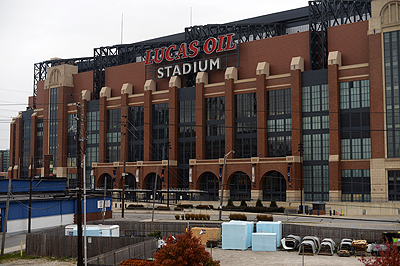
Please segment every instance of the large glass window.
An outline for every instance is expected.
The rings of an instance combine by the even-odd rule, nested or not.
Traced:
[[[41,168],[43,163],[43,119],[38,119],[37,122],[37,134],[36,159],[36,166],[37,168]]]
[[[29,110],[22,113],[22,129],[21,150],[21,157],[19,162],[17,163],[21,166],[20,173],[20,178],[28,178],[29,176],[29,167],[31,163],[30,149],[31,139],[31,116],[33,112],[33,110]]]
[[[267,157],[283,157],[292,155],[292,137],[291,133],[292,129],[291,110],[291,89],[282,89],[284,90],[267,91],[267,128],[268,144]]]
[[[235,124],[236,128],[235,141],[235,158],[248,158],[257,156],[257,112],[256,93],[245,94],[235,95]]]
[[[399,78],[400,72],[399,63],[400,59],[399,55],[400,47],[400,31],[395,31],[384,33],[384,56],[385,78],[386,106],[387,151],[387,158],[400,158],[400,99]]]
[[[49,123],[49,154],[53,154],[53,166],[56,167],[57,165],[57,137],[58,115],[58,88],[51,88],[50,91],[50,111],[49,118],[50,116]]]
[[[310,201],[329,201],[329,147],[329,101],[328,84],[318,85],[302,86],[302,106],[303,116],[302,120],[303,126],[303,180],[305,200]],[[313,73],[317,75],[318,73]]]
[[[106,152],[107,162],[116,162],[120,161],[120,147],[121,125],[121,110],[119,109],[110,109],[112,110],[107,110],[107,143]]]
[[[370,169],[358,169],[356,170],[342,170],[341,173],[342,195],[342,201],[357,202],[371,202],[371,197],[370,193],[371,189],[370,178]]]
[[[225,98],[221,96],[221,97],[205,98],[205,104],[206,120],[205,124],[206,128],[205,139],[205,149],[206,147],[205,158],[208,159],[215,159],[222,158],[225,154]]]
[[[400,201],[400,170],[390,170],[392,171],[388,171],[388,200],[391,201]]]
[[[77,122],[76,114],[68,114],[68,122],[67,143],[67,167],[76,167],[76,148],[77,144],[76,140]]]
[[[153,135],[152,160],[156,161],[167,160],[168,148],[167,144],[169,137],[169,103],[162,103],[153,105],[153,122],[152,131]]]
[[[87,134],[86,151],[86,181],[87,187],[90,187],[91,181],[90,176],[92,168],[92,164],[99,161],[99,123],[100,119],[99,114],[99,100],[95,100],[87,102],[87,113],[86,115],[87,119],[86,130]]]
[[[371,148],[370,125],[370,113],[369,84],[369,80],[363,80],[359,81],[345,82],[340,83],[340,116],[341,138],[341,160],[356,159],[367,159],[371,158]]]
[[[144,106],[134,106],[129,108],[129,121],[128,125],[129,145],[129,152],[128,159],[130,162],[143,161],[144,155]]]

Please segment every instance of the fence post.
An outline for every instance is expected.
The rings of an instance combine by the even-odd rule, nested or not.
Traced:
[[[116,253],[114,250],[114,265],[117,265],[117,262]]]
[[[147,257],[146,244],[146,240],[144,243],[144,250],[145,258],[144,259],[148,258]]]

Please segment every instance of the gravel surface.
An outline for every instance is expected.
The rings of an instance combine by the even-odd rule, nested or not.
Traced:
[[[212,256],[214,260],[220,260],[222,266],[243,266],[286,265],[293,266],[302,265],[302,259],[303,257],[296,252],[279,251],[275,252],[252,251],[251,248],[245,251],[235,250],[223,250],[220,248],[216,248],[212,250]],[[304,256],[304,261],[304,265],[321,265],[328,266],[351,265],[365,265],[358,261],[358,257],[340,257],[336,254],[332,256],[315,255],[313,256]],[[210,253],[210,247],[205,249]]]
[[[69,266],[76,265],[76,261],[72,260],[68,261],[62,261],[52,260],[44,258],[40,258],[38,259],[17,259],[4,262],[0,263],[1,266],[5,266],[30,265],[32,266],[37,265],[44,265],[63,266]]]

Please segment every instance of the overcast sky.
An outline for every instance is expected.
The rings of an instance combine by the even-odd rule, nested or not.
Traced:
[[[181,32],[187,27],[192,25],[220,24],[296,8],[309,5],[307,0],[207,0],[115,0],[111,1],[95,0],[0,0],[0,145],[0,149],[9,149],[9,127],[12,117],[16,117],[19,111],[25,110],[28,102],[28,97],[33,95],[33,84],[34,64],[56,57],[67,59],[93,56],[93,48],[104,46],[110,46],[121,43],[121,22],[123,16],[123,32],[122,37],[123,43],[132,43]]]

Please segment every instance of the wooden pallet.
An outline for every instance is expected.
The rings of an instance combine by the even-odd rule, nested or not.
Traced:
[[[340,257],[350,257],[350,252],[347,250],[342,250],[338,251],[339,258]]]

